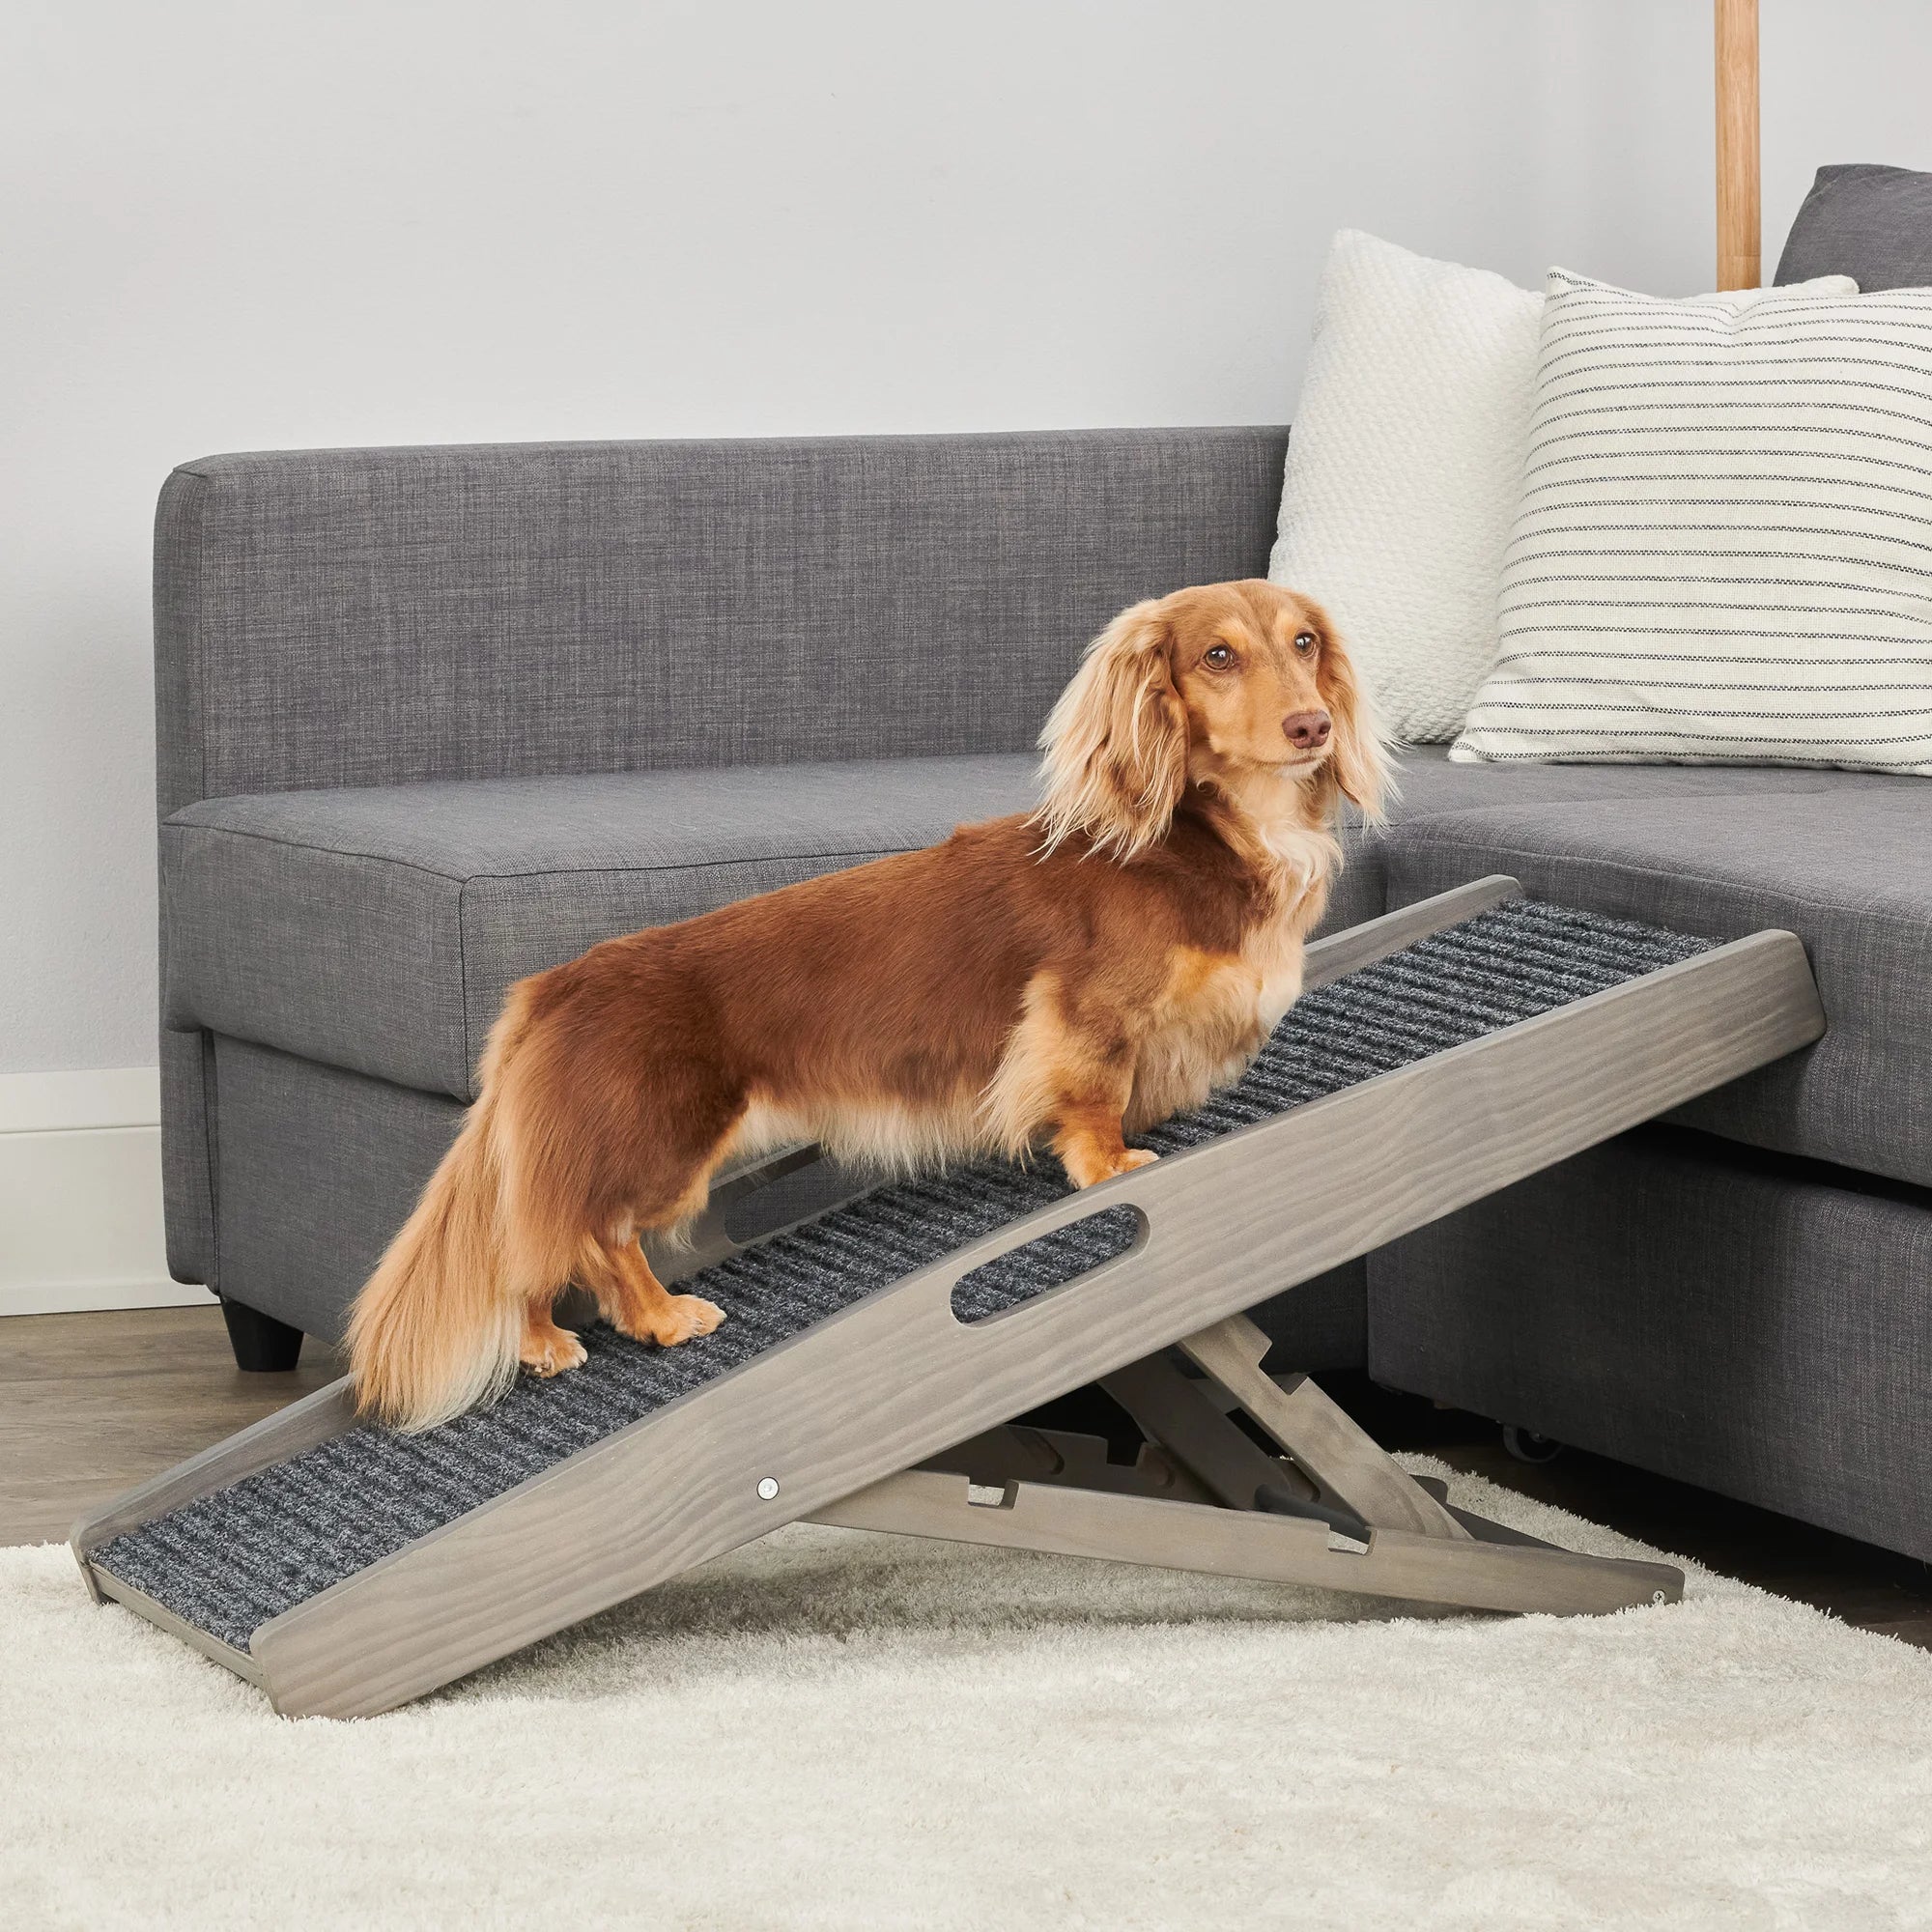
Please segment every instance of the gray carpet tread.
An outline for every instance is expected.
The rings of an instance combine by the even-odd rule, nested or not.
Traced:
[[[93,1552],[92,1561],[221,1641],[244,1650],[258,1626],[568,1457],[963,1246],[1065,1196],[1070,1187],[1056,1166],[988,1162],[889,1184],[714,1265],[681,1286],[724,1306],[728,1319],[714,1334],[667,1350],[635,1343],[601,1325],[584,1333],[589,1361],[549,1382],[524,1376],[497,1404],[416,1436],[360,1426],[122,1534]],[[1517,899],[1305,995],[1285,1018],[1243,1079],[1195,1113],[1164,1122],[1137,1143],[1169,1155],[1691,956],[1712,943],[1534,901]],[[972,1271],[954,1290],[953,1308],[962,1320],[981,1320],[1071,1279],[1131,1244],[1136,1219],[1123,1208],[1100,1212]]]

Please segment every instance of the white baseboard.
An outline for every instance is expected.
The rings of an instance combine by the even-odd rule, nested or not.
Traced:
[[[165,1261],[161,1199],[157,1073],[151,1067],[0,1075],[0,1316],[183,1305],[209,1305],[208,1291],[169,1280]]]

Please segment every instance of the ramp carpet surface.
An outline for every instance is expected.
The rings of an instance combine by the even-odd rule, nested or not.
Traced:
[[[932,1177],[891,1183],[715,1265],[679,1286],[721,1304],[728,1318],[715,1334],[668,1350],[637,1344],[601,1325],[586,1332],[587,1364],[549,1382],[525,1377],[497,1404],[412,1437],[361,1426],[162,1516],[100,1547],[92,1560],[202,1630],[241,1649],[263,1623],[630,1423],[1070,1190],[1058,1169],[990,1161]],[[1528,900],[1508,903],[1308,994],[1292,1009],[1242,1080],[1197,1113],[1165,1122],[1139,1142],[1169,1157],[1269,1117],[1690,957],[1711,942]],[[1123,1207],[1098,1213],[975,1270],[954,1289],[953,1308],[962,1321],[982,1320],[1069,1280],[1130,1246],[1138,1222]]]

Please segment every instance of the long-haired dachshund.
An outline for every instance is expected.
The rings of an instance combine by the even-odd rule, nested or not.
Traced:
[[[580,1283],[621,1333],[669,1346],[714,1329],[723,1311],[660,1284],[639,1246],[639,1231],[674,1229],[704,1208],[711,1175],[727,1156],[810,1139],[841,1155],[900,1165],[1047,1144],[1076,1186],[1092,1185],[1154,1159],[1123,1140],[1237,1078],[1299,991],[1303,938],[1321,916],[1341,853],[1334,832],[1341,794],[1374,817],[1385,787],[1381,750],[1342,643],[1314,603],[1263,581],[1186,589],[1126,610],[1094,640],[1043,729],[1044,801],[1037,811],[960,828],[943,843],[793,885],[684,922],[611,940],[512,987],[482,1060],[480,1099],[354,1307],[348,1340],[361,1411],[408,1430],[434,1426],[506,1386],[521,1364],[548,1376],[582,1363],[583,1347],[552,1319],[555,1294]]]

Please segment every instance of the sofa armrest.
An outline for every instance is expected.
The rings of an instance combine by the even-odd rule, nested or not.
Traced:
[[[1027,748],[1085,641],[1124,603],[1183,584],[1265,571],[1287,432],[1236,427],[941,437],[399,448],[218,456],[182,466],[162,490],[155,581],[161,813],[207,797],[320,786]]]

